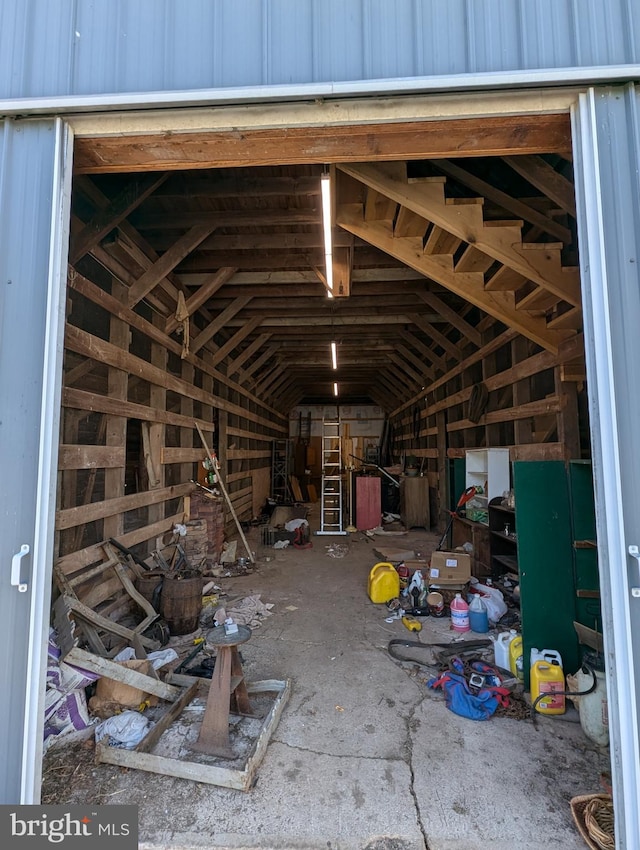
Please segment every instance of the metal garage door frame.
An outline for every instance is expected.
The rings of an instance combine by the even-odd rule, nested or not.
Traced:
[[[603,602],[605,647],[611,665],[608,679],[611,733],[611,750],[616,810],[616,843],[619,848],[635,848],[640,833],[637,806],[640,795],[640,750],[638,728],[638,689],[640,681],[640,659],[633,643],[633,630],[639,636],[638,611],[640,600],[632,596],[632,587],[640,584],[637,562],[628,553],[628,545],[640,544],[640,517],[640,484],[633,485],[622,475],[623,457],[633,457],[633,445],[621,423],[629,418],[629,398],[622,393],[625,386],[633,387],[632,374],[623,373],[625,361],[630,372],[640,358],[640,344],[628,334],[616,340],[614,330],[623,318],[621,308],[626,307],[626,321],[639,325],[640,307],[632,301],[614,298],[616,275],[624,267],[624,250],[637,252],[639,240],[632,192],[615,199],[613,187],[600,182],[618,160],[631,170],[617,168],[622,180],[628,183],[639,161],[637,117],[639,110],[633,108],[635,91],[630,85],[616,113],[599,103],[600,89],[562,91],[558,89],[469,94],[468,82],[463,96],[440,96],[431,100],[423,94],[407,97],[411,90],[389,80],[383,106],[378,113],[374,100],[362,100],[358,120],[382,123],[394,119],[387,97],[403,94],[402,103],[412,102],[413,117],[440,119],[468,114],[470,102],[477,113],[491,101],[493,114],[516,109],[520,98],[525,112],[549,112],[549,104],[561,98],[572,110],[575,173],[586,329],[587,368],[596,490],[596,507]],[[173,121],[182,121],[182,126],[194,131],[224,120],[223,112],[209,110],[215,100],[209,92],[183,100],[174,93],[160,105],[158,97],[129,99],[129,107],[142,110],[137,116],[130,112],[114,113],[127,107],[125,95],[115,99],[68,99],[64,102],[32,104],[33,108],[85,113],[67,117],[71,130],[79,135],[122,133],[125,127],[144,127],[143,132],[161,132]],[[558,85],[579,85],[585,81],[551,72],[543,79],[527,73],[508,80],[509,86]],[[270,109],[278,110],[278,123],[294,118],[295,102],[268,106],[243,107],[244,125],[251,124],[252,110],[256,121]],[[623,210],[624,203],[632,219],[626,242],[618,238],[607,216],[613,210]],[[336,91],[316,95],[340,97],[382,94],[378,85],[362,83],[357,91]],[[629,131],[611,139],[606,154],[602,149],[602,138],[607,135],[607,120]],[[159,105],[194,107],[174,116],[173,110],[154,112]],[[303,117],[308,126],[314,122],[314,105],[306,102]],[[629,155],[629,137],[636,139],[635,160]],[[601,80],[615,79],[612,69],[602,69]],[[52,245],[52,255],[61,256],[61,244]],[[32,729],[41,733],[41,720],[32,722]],[[30,105],[21,103],[18,109],[28,113]],[[274,93],[261,92],[265,100],[274,98]],[[111,114],[92,114],[92,110],[109,110]],[[625,570],[610,566],[625,563]],[[637,284],[638,262],[633,270]],[[318,117],[324,104],[317,103]],[[494,86],[506,85],[504,78]],[[446,91],[445,80],[439,90]]]

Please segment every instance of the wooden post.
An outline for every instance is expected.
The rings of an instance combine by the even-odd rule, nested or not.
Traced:
[[[565,401],[557,415],[558,439],[564,446],[566,459],[581,459],[581,452],[579,425],[579,417],[577,395],[577,386],[575,382],[568,382],[562,381],[562,368],[558,365],[554,370],[556,396]]]
[[[125,495],[125,479],[126,467],[105,469],[104,500],[119,498]],[[126,446],[127,420],[124,416],[106,415],[106,445],[119,447]],[[127,401],[128,375],[124,370],[110,367],[108,371],[108,396],[113,399]],[[110,319],[110,330],[109,341],[125,351],[129,351],[130,329],[128,323],[112,315]],[[124,517],[122,512],[110,517],[105,517],[103,524],[103,535],[104,539],[121,537],[124,529]],[[126,305],[128,288],[113,279],[112,284],[112,295]]]
[[[440,410],[436,414],[437,437],[438,443],[437,447],[438,455],[437,461],[438,465],[438,507],[437,526],[439,531],[443,530],[442,525],[445,520],[445,513],[448,508],[448,488],[447,445],[446,420],[446,410]]]

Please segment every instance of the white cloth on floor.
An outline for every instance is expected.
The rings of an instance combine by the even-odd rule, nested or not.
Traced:
[[[261,600],[259,595],[255,595],[246,597],[233,607],[227,610],[227,617],[231,618],[236,624],[248,626],[253,629],[258,628],[262,623],[262,619],[271,614],[271,609],[275,606],[271,603],[264,604]]]

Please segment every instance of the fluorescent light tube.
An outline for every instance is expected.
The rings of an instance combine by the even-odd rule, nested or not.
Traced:
[[[333,370],[337,370],[337,351],[335,342],[331,342],[331,350],[332,366]]]
[[[333,386],[334,392],[334,396],[338,397],[338,383],[336,382],[334,382]]]
[[[333,272],[332,249],[331,208],[331,194],[330,175],[327,173],[322,175],[321,180],[322,213],[323,225],[324,246],[325,262],[325,272],[328,291],[328,297],[333,298]]]

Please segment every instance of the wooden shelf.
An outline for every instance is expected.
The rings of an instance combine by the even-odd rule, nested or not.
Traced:
[[[506,535],[500,531],[490,530],[490,534],[500,538],[511,543],[517,546],[517,538],[512,535]]]
[[[510,572],[517,576],[519,574],[518,565],[518,559],[516,556],[502,555],[493,555],[493,560],[499,563],[505,567]]]

